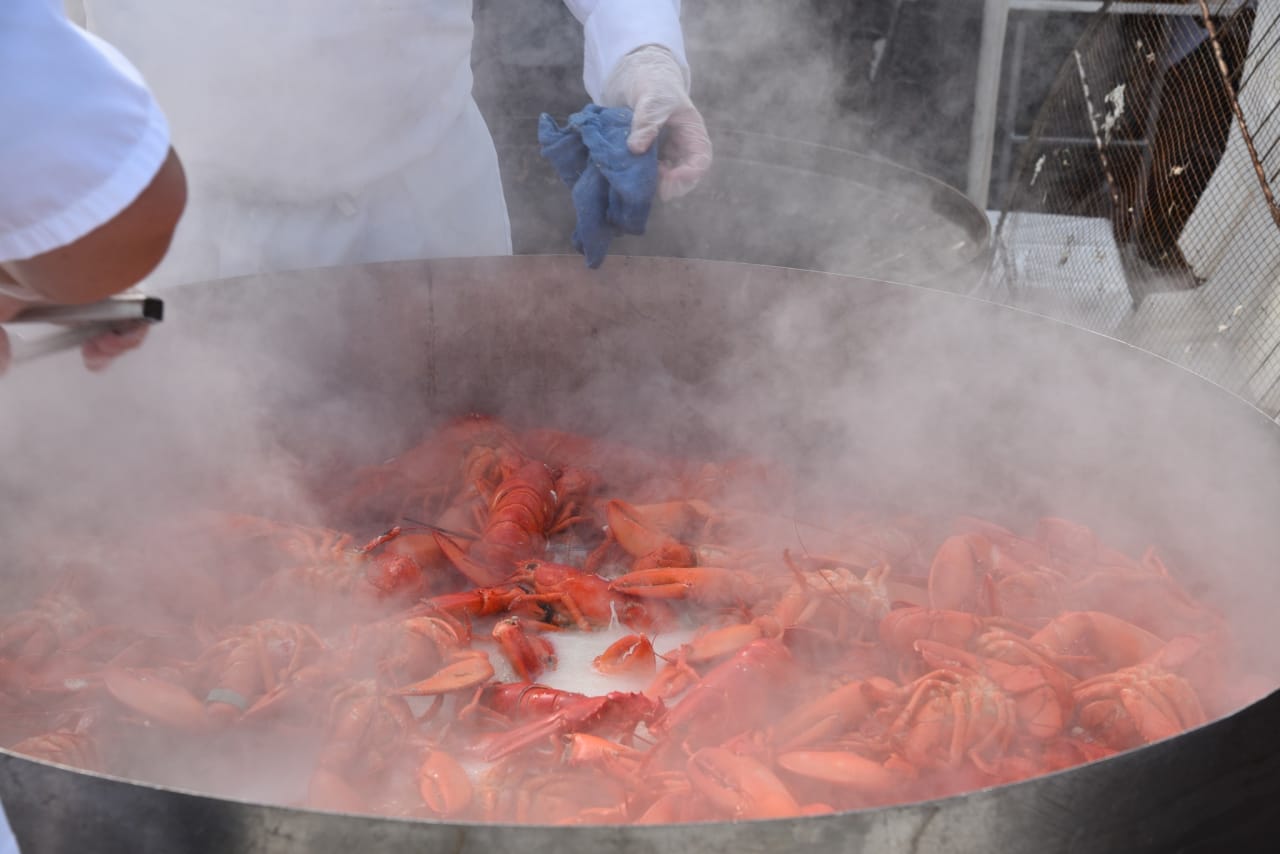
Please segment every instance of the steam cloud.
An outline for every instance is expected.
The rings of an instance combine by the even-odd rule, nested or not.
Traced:
[[[300,522],[321,516],[304,501],[315,475],[337,461],[373,462],[411,443],[445,417],[473,410],[495,412],[518,425],[571,429],[714,458],[740,452],[779,460],[797,473],[801,522],[844,508],[946,516],[969,512],[1024,530],[1043,513],[1074,517],[1133,554],[1154,542],[1197,594],[1226,609],[1252,667],[1274,677],[1277,663],[1265,636],[1277,586],[1265,558],[1276,546],[1265,509],[1278,487],[1265,473],[1278,454],[1269,427],[1249,412],[1204,408],[1199,380],[1112,342],[974,301],[922,290],[737,265],[687,268],[682,262],[618,260],[594,275],[571,258],[387,266],[344,281],[293,279],[173,292],[174,317],[202,318],[199,324],[171,323],[148,345],[153,358],[128,360],[104,377],[81,375],[71,357],[16,373],[5,382],[3,435],[13,506],[6,509],[10,601],[16,605],[72,560],[89,565],[122,622],[162,626],[185,616],[131,612],[125,590],[138,593],[137,605],[199,592],[183,565],[203,564],[220,543],[164,534],[174,515],[214,507],[286,510]],[[289,802],[300,796],[285,756],[276,764],[280,777],[260,773],[260,745],[222,752],[224,768],[204,768],[201,789]],[[146,776],[181,785],[195,767],[179,746],[159,737]],[[1180,424],[1158,447],[1149,441],[1170,416]],[[1226,429],[1236,438],[1229,446],[1213,439]]]
[[[1175,368],[1103,339],[961,297],[774,269],[636,261],[616,257],[597,273],[582,271],[579,259],[393,266],[169,291],[170,317],[144,348],[101,377],[84,375],[70,355],[13,372],[0,383],[0,448],[4,456],[4,612],[18,609],[69,563],[88,564],[124,622],[162,623],[171,616],[131,612],[121,594],[156,583],[154,559],[142,570],[130,563],[140,547],[171,562],[171,582],[182,586],[184,554],[206,555],[220,544],[165,532],[173,517],[217,507],[279,513],[306,524],[324,516],[307,502],[318,472],[378,461],[408,447],[445,419],[469,411],[492,412],[518,425],[559,427],[692,454],[749,453],[788,463],[802,487],[799,514],[835,505],[925,514],[975,514],[1023,531],[1040,515],[1064,515],[1094,527],[1102,539],[1133,553],[1154,542],[1201,595],[1226,610],[1255,670],[1280,677],[1268,623],[1280,586],[1271,564],[1280,542],[1269,512],[1280,498],[1280,449],[1266,420]],[[760,18],[719,11],[689,29],[694,56],[716,44],[739,58],[794,38],[797,65],[762,69],[768,85],[734,90],[761,99],[724,112],[774,116],[799,89],[828,100],[841,75],[775,4],[752,4]],[[281,753],[276,776],[263,776],[260,756],[251,790],[240,753],[205,774],[204,786],[221,793],[289,802],[300,774]],[[836,111],[794,117],[785,126],[823,140],[844,117]],[[148,771],[176,785],[189,770],[166,743]],[[715,79],[715,66],[705,57],[695,77]],[[760,232],[777,226],[770,208],[760,212]]]

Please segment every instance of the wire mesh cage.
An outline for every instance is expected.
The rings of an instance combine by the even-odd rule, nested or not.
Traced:
[[[989,297],[1042,312],[1130,342],[1168,358],[1239,394],[1274,417],[1280,414],[1280,211],[1275,194],[1280,168],[1280,0],[1192,0],[1188,2],[1104,2],[1062,64],[1022,151],[995,230],[992,268],[983,285]]]

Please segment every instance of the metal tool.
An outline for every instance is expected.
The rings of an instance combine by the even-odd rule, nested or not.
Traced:
[[[66,327],[62,330],[31,339],[16,338],[11,341],[11,363],[18,364],[32,361],[41,357],[81,346],[85,342],[106,332],[124,333],[140,324],[160,323],[163,319],[163,300],[143,294],[122,294],[95,303],[69,306],[37,305],[8,320],[6,324],[45,324]]]

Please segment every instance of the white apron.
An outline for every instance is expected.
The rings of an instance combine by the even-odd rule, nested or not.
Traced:
[[[471,95],[472,0],[85,0],[86,26],[121,50],[141,71],[170,120],[174,145],[186,168],[190,199],[169,255],[145,285],[150,287],[278,270],[430,257],[510,254],[510,232],[493,141]]]

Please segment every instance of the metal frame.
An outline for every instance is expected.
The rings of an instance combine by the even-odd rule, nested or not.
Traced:
[[[1109,4],[1096,0],[985,0],[977,74],[966,190],[967,195],[979,208],[987,209],[995,143],[995,135],[1002,69],[1009,13],[1015,11],[1063,12],[1084,14],[1098,12]],[[1107,11],[1112,14],[1124,14],[1201,16],[1201,8],[1196,2],[1177,5],[1146,3],[1111,4]],[[1249,0],[1219,0],[1215,14],[1219,15],[1233,12]]]

